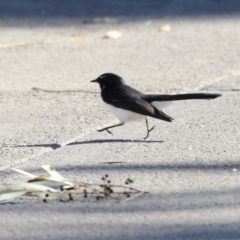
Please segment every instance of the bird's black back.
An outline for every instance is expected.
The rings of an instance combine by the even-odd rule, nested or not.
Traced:
[[[118,86],[109,87],[102,89],[101,94],[103,101],[107,103],[111,104],[113,100],[123,100],[127,98],[144,98],[144,94],[137,90],[125,84]]]
[[[156,108],[146,101],[144,99],[145,95],[139,91],[136,90],[125,84],[123,84],[119,86],[106,87],[102,89],[101,94],[102,98],[105,103],[110,104],[118,108],[120,108],[144,115],[159,119],[170,122],[174,119],[172,118]]]

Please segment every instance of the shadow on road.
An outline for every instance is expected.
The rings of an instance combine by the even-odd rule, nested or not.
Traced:
[[[240,239],[239,223],[238,219],[229,218],[233,211],[239,211],[240,199],[240,188],[216,190],[183,191],[166,193],[162,192],[143,195],[139,198],[125,204],[120,204],[114,203],[114,200],[106,200],[99,202],[87,200],[80,197],[73,202],[65,203],[58,202],[42,204],[37,200],[29,205],[28,201],[15,204],[6,206],[1,208],[1,215],[4,219],[10,214],[13,219],[19,220],[24,213],[27,217],[29,221],[25,221],[23,227],[32,229],[33,222],[36,222],[37,215],[37,227],[41,229],[44,228],[51,235],[65,237],[65,231],[60,231],[63,226],[60,220],[64,217],[68,224],[68,232],[74,233],[74,229],[81,228],[81,234],[85,238],[73,238],[76,239],[94,239],[92,236],[92,231],[87,231],[89,228],[89,222],[94,222],[94,226],[95,231],[102,228],[104,223],[104,231],[100,231],[98,239],[106,239],[106,236],[111,236],[111,239],[128,239],[129,233],[131,233],[131,239],[196,239],[194,240],[206,239],[215,240],[236,239]],[[21,231],[22,240],[29,237],[32,239],[41,239],[36,231]],[[132,221],[133,214],[138,214],[138,221]],[[4,224],[4,230],[8,230],[11,225]],[[225,213],[225,217],[220,220],[218,217]],[[229,201],[233,196],[235,201]],[[210,215],[214,217],[209,222]],[[51,224],[51,228],[46,224],[47,223]],[[38,220],[44,218],[44,222]],[[129,219],[121,220],[124,217]],[[192,220],[197,218],[197,222]]]
[[[93,0],[86,1],[82,0],[77,1],[73,0],[65,1],[51,0],[53,1],[45,0],[38,1],[24,0],[18,0],[4,1],[0,0],[0,11],[1,21],[0,25],[15,25],[19,26],[23,25],[46,25],[46,23],[50,23],[52,25],[60,25],[79,24],[79,21],[83,21],[95,17],[106,17],[119,18],[124,21],[132,21],[140,19],[150,19],[168,17],[201,17],[216,16],[239,15],[240,11],[240,2],[237,0],[204,0],[200,1],[158,0],[148,1],[150,0],[121,0],[123,1],[115,0],[110,1],[106,0],[99,1]]]
[[[155,163],[144,163],[128,162],[124,162],[126,163],[116,161],[116,164],[112,164],[115,162],[100,162],[97,164],[92,165],[88,164],[88,165],[83,164],[70,166],[59,166],[56,168],[60,171],[77,171],[81,172],[82,171],[86,172],[99,171],[104,171],[109,172],[113,171],[120,172],[129,172],[131,173],[137,171],[165,171],[204,171],[202,172],[211,171],[224,171],[228,172],[235,168],[240,170],[240,162],[236,163],[237,162],[231,163],[232,162],[226,164],[222,163],[210,164],[194,164],[196,163],[188,164],[176,163],[169,164]]]
[[[144,140],[137,140],[121,139],[98,139],[96,140],[85,141],[79,142],[74,142],[67,144],[67,146],[76,145],[86,144],[103,143],[162,143],[165,141],[160,141]]]
[[[138,140],[120,139],[97,139],[95,140],[84,141],[74,142],[69,143],[65,146],[79,145],[90,144],[95,144],[112,143],[162,143],[165,141],[160,141],[142,140]],[[55,143],[49,144],[36,144],[20,145],[16,146],[20,148],[29,147],[40,147],[51,148],[54,150],[59,149],[57,148],[63,147],[59,144]]]

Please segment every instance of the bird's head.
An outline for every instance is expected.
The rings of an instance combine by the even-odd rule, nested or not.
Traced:
[[[104,87],[110,88],[108,87],[113,87],[120,86],[124,84],[124,79],[119,76],[115,74],[111,73],[106,73],[101,75],[96,79],[91,81],[91,82],[95,82],[99,83],[101,89],[106,88]]]

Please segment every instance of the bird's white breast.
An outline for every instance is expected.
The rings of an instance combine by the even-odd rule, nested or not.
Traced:
[[[125,123],[131,121],[140,121],[145,119],[146,117],[146,116],[136,113],[123,109],[115,107],[109,104],[104,103],[105,107],[111,112],[119,119],[121,123]]]

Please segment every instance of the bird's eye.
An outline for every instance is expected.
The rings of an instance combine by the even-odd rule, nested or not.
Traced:
[[[107,86],[106,85],[101,83],[100,86],[101,89],[103,89]]]

